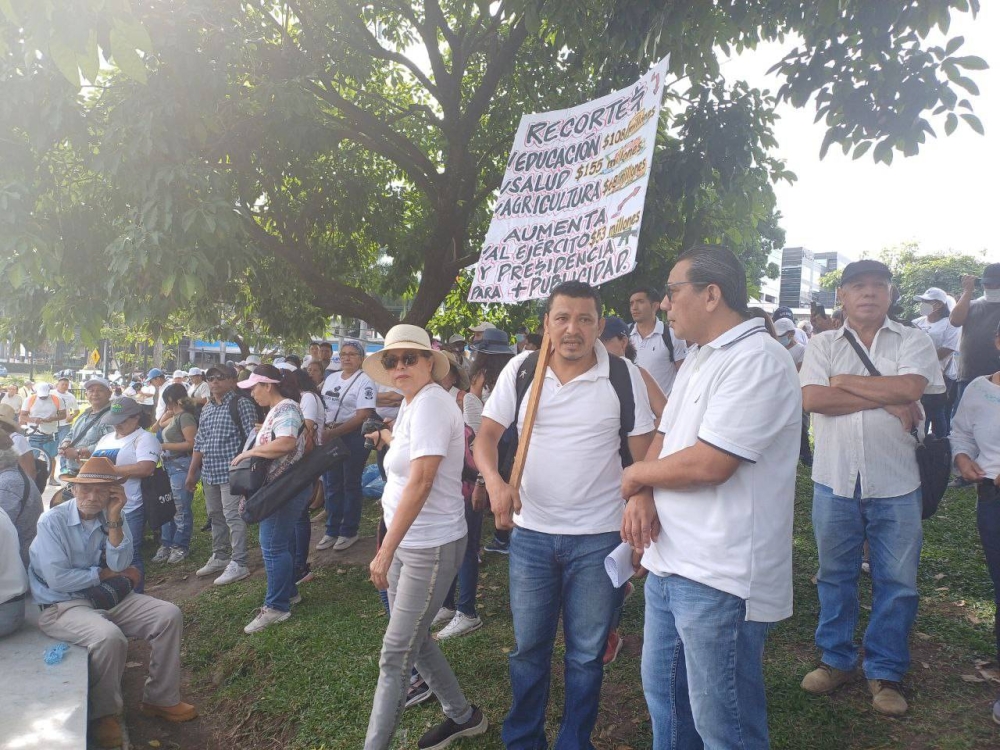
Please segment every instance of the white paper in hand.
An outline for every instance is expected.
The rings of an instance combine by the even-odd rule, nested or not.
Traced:
[[[615,588],[619,588],[625,584],[634,574],[632,562],[632,550],[629,544],[623,542],[610,554],[605,558],[605,568]]]

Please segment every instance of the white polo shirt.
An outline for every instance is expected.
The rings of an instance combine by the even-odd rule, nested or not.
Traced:
[[[637,352],[636,364],[648,371],[660,386],[665,395],[669,396],[677,374],[676,363],[683,361],[687,355],[687,347],[685,342],[677,337],[671,328],[670,335],[674,350],[674,362],[670,362],[670,352],[663,339],[664,323],[658,319],[651,334],[643,338],[634,323],[630,329],[630,340]]]
[[[701,441],[742,460],[736,471],[724,484],[687,490],[653,490],[661,529],[658,540],[646,550],[641,564],[657,576],[679,575],[746,600],[746,620],[772,623],[792,615],[792,543],[794,494],[801,425],[801,393],[794,364],[782,346],[768,334],[762,320],[754,318],[735,326],[688,358],[679,374],[659,427],[664,436],[661,459]]]
[[[594,346],[597,362],[591,369],[566,383],[561,383],[550,368],[546,371],[539,406],[527,455],[520,491],[522,511],[514,516],[514,523],[519,527],[543,533],[577,535],[620,531],[624,503],[621,496],[622,471],[620,449],[621,406],[609,377],[609,353],[599,341]],[[481,415],[507,428],[515,420],[516,391],[515,382],[519,366],[531,353],[523,351],[504,367]],[[633,436],[653,432],[654,424],[646,390],[637,367],[629,366],[635,406]],[[521,432],[531,392],[524,397],[517,418]]]
[[[881,407],[839,416],[812,414],[815,444],[812,478],[814,482],[830,487],[837,496],[852,498],[859,475],[863,498],[897,497],[911,493],[921,485],[915,454],[915,440],[903,429],[899,419]],[[926,333],[917,328],[907,327],[886,318],[867,353],[882,376],[921,375],[929,381],[924,393],[942,393],[946,389],[934,345]],[[816,335],[810,340],[800,373],[802,387],[813,385],[829,386],[831,376],[842,374],[869,376],[869,371],[843,334],[851,328],[846,324],[842,328]],[[852,331],[863,348],[860,338]]]
[[[949,318],[945,317],[933,323],[928,322],[926,316],[912,320],[914,326],[926,332],[930,337],[936,348],[951,350],[939,360],[944,376],[952,380],[958,380],[958,358],[957,354],[959,350],[962,329],[951,324]]]

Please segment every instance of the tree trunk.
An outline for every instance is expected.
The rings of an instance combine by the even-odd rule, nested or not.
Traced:
[[[164,343],[162,338],[158,337],[155,341],[153,355],[153,368],[162,368]]]

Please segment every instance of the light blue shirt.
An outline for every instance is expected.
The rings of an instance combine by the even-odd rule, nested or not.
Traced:
[[[52,604],[82,597],[78,592],[100,583],[99,573],[102,551],[106,556],[107,567],[114,571],[122,571],[131,563],[133,552],[132,540],[128,524],[122,525],[123,540],[118,547],[113,547],[108,541],[105,516],[102,512],[90,532],[81,520],[75,499],[47,511],[38,519],[37,534],[29,549],[29,579],[31,591],[37,604]]]

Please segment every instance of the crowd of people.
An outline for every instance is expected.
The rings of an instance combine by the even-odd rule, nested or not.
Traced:
[[[169,721],[187,721],[198,714],[179,692],[182,617],[174,605],[142,594],[147,565],[174,565],[188,558],[194,527],[193,499],[202,486],[213,552],[196,574],[224,587],[249,577],[247,497],[230,487],[233,467],[258,464],[263,489],[302,471],[312,450],[337,440],[343,458],[283,498],[258,524],[266,587],[264,601],[244,630],[249,635],[289,620],[311,573],[311,522],[326,524],[314,550],[343,553],[359,541],[363,472],[374,457],[384,477],[378,545],[369,573],[389,615],[364,748],[389,748],[405,709],[436,696],[446,717],[417,741],[422,750],[486,732],[489,720],[463,689],[439,644],[485,627],[476,602],[481,553],[506,555],[515,643],[508,659],[512,700],[500,734],[509,750],[543,748],[558,623],[563,627],[565,696],[556,748],[589,748],[598,713],[604,669],[620,653],[619,616],[634,583],[613,584],[604,562],[624,542],[630,547],[633,573],[646,579],[641,679],[657,747],[766,748],[769,744],[763,658],[768,629],[792,614],[792,522],[797,463],[811,466],[820,612],[815,638],[820,660],[800,683],[806,693],[825,695],[863,676],[877,712],[903,716],[922,536],[921,479],[914,448],[923,431],[950,438],[956,482],[976,485],[981,542],[1000,606],[1000,263],[963,279],[958,299],[935,287],[918,296],[921,318],[902,322],[889,268],[877,261],[861,260],[844,268],[833,314],[817,306],[800,326],[786,307],[769,314],[748,305],[745,269],[734,254],[719,247],[695,247],[680,256],[661,291],[638,286],[628,299],[630,321],[606,315],[599,291],[578,281],[559,284],[546,302],[544,325],[551,347],[547,370],[533,384],[542,336],[523,329],[512,335],[485,322],[442,342],[411,324],[394,326],[375,355],[359,341],[311,342],[309,354],[175,371],[172,378],[156,368],[120,395],[100,376],[85,382],[86,404],[77,404],[64,381],[23,394],[8,390],[0,414],[0,636],[20,627],[27,591],[42,609],[39,625],[48,635],[89,648],[91,733],[102,747],[120,742],[121,683],[128,637],[149,639],[153,650],[141,710]],[[169,478],[176,514],[153,533],[156,553],[148,554],[143,486],[161,464]],[[47,512],[23,457],[33,444],[58,460],[60,489]],[[533,386],[539,390],[536,416],[519,484],[511,476]],[[859,581],[864,569],[873,578],[871,614],[858,649]],[[493,514],[495,536],[480,546],[486,512]]]

